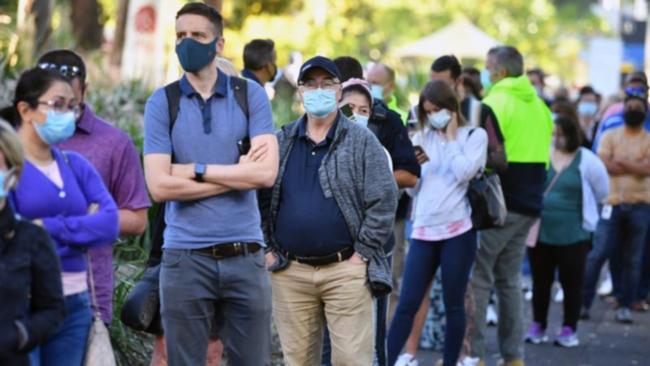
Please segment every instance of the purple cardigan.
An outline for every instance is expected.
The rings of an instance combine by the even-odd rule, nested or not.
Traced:
[[[63,182],[63,189],[60,189],[33,165],[26,160],[24,170],[16,188],[10,195],[10,200],[16,212],[27,220],[42,219],[45,228],[55,243],[63,272],[81,272],[86,270],[85,250],[89,247],[114,242],[118,236],[119,227],[118,210],[114,201],[97,172],[87,160],[77,153],[66,151],[64,155],[59,149],[51,149],[59,168]],[[93,203],[99,204],[99,210],[91,215],[87,213],[88,207]]]

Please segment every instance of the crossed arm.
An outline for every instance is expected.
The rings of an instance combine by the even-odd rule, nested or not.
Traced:
[[[606,167],[608,172],[612,175],[624,175],[649,176],[650,174],[650,160],[646,159],[641,161],[623,160],[618,160],[602,154],[600,156]]]
[[[195,164],[171,164],[171,157],[167,154],[149,154],[145,156],[144,161],[146,182],[153,199],[158,202],[171,200],[180,201],[196,200],[218,195],[234,190],[245,190],[270,187],[275,181],[277,175],[279,163],[277,138],[272,133],[254,137],[251,141],[251,149],[249,153],[241,158],[238,164],[228,165],[208,165],[204,178],[204,182],[196,182],[194,178]]]

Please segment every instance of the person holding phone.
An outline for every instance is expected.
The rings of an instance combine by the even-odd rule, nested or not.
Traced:
[[[414,145],[419,146],[418,159],[422,164],[422,176],[419,183],[411,192],[414,197],[412,242],[407,258],[399,303],[388,334],[388,365],[394,364],[411,331],[413,321],[430,282],[439,266],[441,270],[447,328],[445,332],[444,365],[457,365],[465,330],[464,298],[477,248],[477,236],[472,226],[470,205],[466,195],[469,183],[485,166],[487,155],[487,133],[481,128],[470,128],[461,114],[457,95],[445,81],[434,81],[427,84],[421,94],[418,109],[419,130],[413,138]]]
[[[369,128],[369,121],[372,112],[373,98],[371,93],[369,84],[365,80],[352,78],[342,84],[342,97],[339,103],[341,112],[352,121],[357,123],[365,127]],[[387,149],[384,146],[384,150],[387,156],[390,169],[393,170],[393,165],[391,156]]]

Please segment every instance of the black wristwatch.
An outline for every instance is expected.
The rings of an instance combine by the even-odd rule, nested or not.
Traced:
[[[198,182],[203,182],[204,180],[204,175],[206,172],[206,164],[202,164],[198,163],[196,164],[195,165],[195,173],[194,180]]]

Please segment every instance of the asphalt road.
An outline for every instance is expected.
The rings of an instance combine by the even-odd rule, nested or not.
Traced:
[[[611,304],[601,299],[597,299],[591,311],[591,321],[581,321],[578,326],[578,333],[581,344],[577,347],[569,349],[554,346],[550,343],[539,345],[526,345],[525,364],[531,366],[650,366],[650,313],[632,313],[635,323],[631,325],[625,325],[617,323],[614,318],[615,314]],[[499,358],[495,327],[490,327],[489,332],[487,366],[495,366]],[[553,330],[561,327],[562,313],[562,304],[554,303],[551,306],[548,329]],[[419,366],[433,366],[435,361],[441,357],[440,352],[424,351],[419,351],[418,356]],[[527,317],[526,330],[531,317],[531,305],[528,301],[526,307]],[[548,336],[555,334],[549,331]]]

